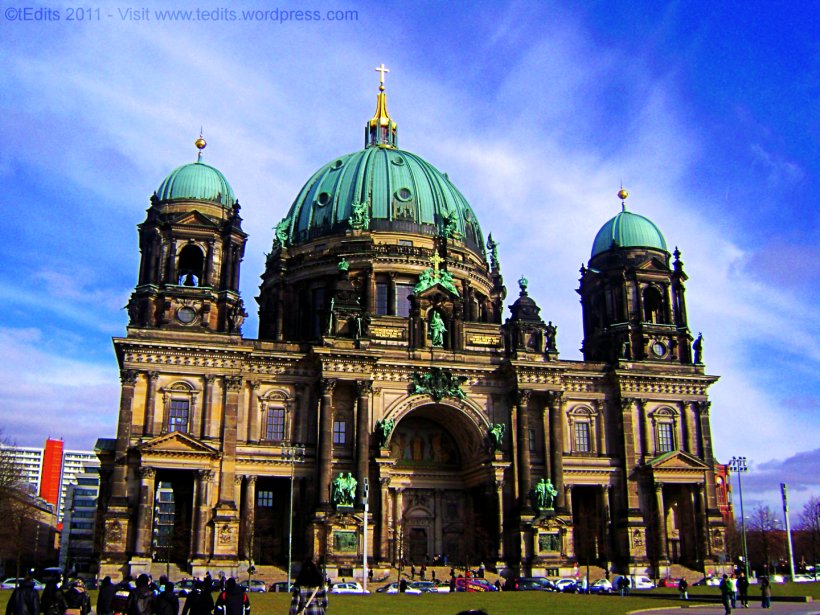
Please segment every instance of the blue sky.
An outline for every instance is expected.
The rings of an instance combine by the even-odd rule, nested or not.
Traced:
[[[138,273],[137,224],[143,220],[149,197],[170,170],[196,158],[192,143],[202,125],[209,144],[204,159],[225,172],[242,204],[248,242],[240,286],[251,307],[274,225],[284,216],[303,182],[327,160],[362,147],[363,122],[373,113],[380,62],[388,65],[388,109],[399,125],[399,144],[446,171],[474,207],[485,233],[494,233],[511,296],[522,273],[545,318],[558,324],[561,358],[580,359],[581,325],[576,281],[598,228],[620,209],[616,193],[622,180],[630,192],[628,207],[658,223],[671,247],[679,245],[688,275],[687,300],[692,331],[703,331],[707,372],[722,376],[712,390],[712,430],[719,459],[745,454],[753,463],[744,483],[747,502],[777,503],[777,483],[788,481],[795,506],[820,492],[820,385],[818,151],[820,128],[820,28],[816,3],[710,2],[522,2],[457,5],[434,2],[340,2],[277,4],[280,10],[356,10],[355,20],[280,23],[240,21],[242,9],[271,8],[249,2],[231,3],[239,21],[157,22],[153,9],[219,9],[219,5],[144,2],[151,20],[123,21],[116,1],[86,22],[68,22],[68,5],[54,3],[62,19],[48,22],[0,19],[0,137],[3,225],[0,247],[0,409],[6,434],[22,445],[41,445],[47,436],[63,437],[68,448],[89,448],[97,437],[115,435],[119,388],[111,337],[124,334],[125,305]],[[255,313],[243,330],[256,336]]]

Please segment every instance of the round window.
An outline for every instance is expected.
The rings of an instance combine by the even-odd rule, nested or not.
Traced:
[[[411,200],[413,195],[411,189],[404,187],[398,190],[395,195],[398,200],[403,201],[407,201]]]
[[[177,310],[177,318],[181,323],[186,324],[190,324],[196,318],[197,312],[191,307],[187,306],[183,306]]]
[[[319,205],[323,207],[330,203],[331,199],[331,195],[326,192],[321,192],[318,196],[316,201]]]
[[[390,159],[392,163],[398,166],[401,166],[405,164],[405,161],[403,157],[399,155],[394,156]]]
[[[341,159],[337,159],[332,163],[331,167],[333,170],[337,170],[343,166],[343,162]]]

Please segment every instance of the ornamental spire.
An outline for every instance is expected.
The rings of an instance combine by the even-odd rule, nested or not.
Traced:
[[[386,96],[384,84],[385,74],[390,71],[382,63],[375,71],[380,73],[380,78],[379,93],[377,96],[377,104],[375,114],[366,124],[365,139],[365,147],[376,147],[397,148],[397,128],[396,124],[390,117],[387,111]]]

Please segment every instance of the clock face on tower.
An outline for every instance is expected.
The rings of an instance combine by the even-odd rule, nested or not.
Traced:
[[[184,306],[178,310],[176,316],[179,321],[184,324],[190,324],[196,317],[196,311],[192,307]]]
[[[652,344],[651,348],[654,355],[658,357],[662,357],[666,352],[666,346],[662,343],[657,341]]]

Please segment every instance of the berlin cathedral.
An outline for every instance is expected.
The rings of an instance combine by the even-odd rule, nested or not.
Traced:
[[[689,329],[685,299],[686,275],[679,250],[671,253],[657,225],[626,207],[627,191],[619,191],[623,206],[596,234],[578,286],[583,316],[583,361],[560,359],[555,324],[542,317],[523,277],[509,299],[494,241],[483,234],[476,211],[447,176],[418,155],[398,148],[397,125],[388,113],[383,71],[374,116],[365,123],[363,149],[329,160],[308,179],[275,229],[256,301],[260,326],[255,340],[241,331],[249,306],[238,290],[246,239],[238,200],[224,174],[201,160],[205,140],[198,138],[199,158],[172,171],[157,188],[138,231],[141,258],[125,336],[113,339],[122,381],[117,437],[97,444],[102,466],[99,534],[100,574],[137,574],[165,561],[196,577],[217,570],[236,575],[313,557],[331,576],[361,576],[364,556],[373,568],[424,563],[445,555],[450,564],[475,565],[522,574],[567,575],[578,565],[643,575],[674,564],[698,570],[724,560],[726,529],[718,509],[707,390],[718,378],[705,373],[700,342]]]

